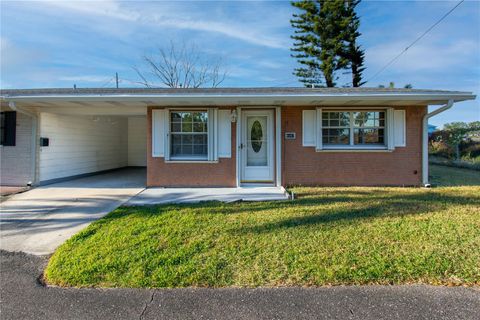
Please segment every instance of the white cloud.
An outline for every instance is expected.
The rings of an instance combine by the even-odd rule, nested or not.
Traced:
[[[255,63],[259,66],[262,67],[264,67],[270,69],[281,69],[285,68],[285,64],[284,62],[280,62],[269,60],[260,60]]]
[[[139,15],[135,12],[126,12],[120,8],[119,3],[111,0],[95,1],[82,0],[78,1],[62,1],[55,0],[51,1],[45,1],[44,4],[54,7],[58,10],[62,10],[62,9],[76,12],[77,14],[90,15],[94,15],[130,21],[134,21],[138,19]]]
[[[102,24],[109,24],[104,19],[113,19],[136,24],[145,27],[168,28],[184,30],[200,31],[220,34],[231,38],[241,40],[253,44],[266,47],[280,49],[288,48],[289,43],[289,39],[282,36],[277,36],[261,21],[257,24],[246,23],[238,24],[233,23],[229,18],[222,20],[220,15],[204,18],[194,16],[194,13],[186,11],[184,6],[177,8],[168,4],[162,7],[162,14],[151,13],[159,10],[154,10],[150,11],[144,7],[135,7],[131,5],[127,8],[121,6],[122,2],[110,1],[95,1],[94,3],[89,1],[48,1],[44,3],[58,13],[58,10],[65,10],[77,14],[97,18],[100,25],[95,26],[101,29],[103,28]]]
[[[113,77],[109,78],[104,76],[94,75],[83,75],[81,76],[62,76],[58,78],[58,80],[63,81],[67,81],[71,82],[72,81],[85,82],[98,83],[102,82],[106,82],[113,79]]]
[[[27,50],[17,46],[9,39],[1,36],[0,41],[0,69],[3,70],[2,73],[8,70],[13,70],[16,68],[21,68],[32,63],[37,62],[42,55],[37,52],[32,52],[31,50]]]

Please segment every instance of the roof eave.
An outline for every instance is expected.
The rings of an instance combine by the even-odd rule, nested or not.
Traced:
[[[469,92],[462,92],[460,93],[437,94],[413,93],[381,93],[377,94],[367,93],[361,94],[357,93],[353,94],[273,94],[126,94],[62,95],[34,95],[2,96],[2,100],[11,101],[77,101],[138,101],[147,100],[155,102],[162,102],[183,100],[193,102],[197,101],[212,100],[236,99],[281,100],[305,102],[316,100],[324,102],[333,101],[352,100],[375,101],[381,100],[410,101],[437,101],[440,103],[450,100],[457,102],[468,100],[474,100],[477,96]]]

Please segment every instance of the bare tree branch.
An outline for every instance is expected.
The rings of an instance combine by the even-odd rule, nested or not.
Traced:
[[[162,85],[173,88],[188,88],[211,87],[218,87],[226,78],[227,72],[223,70],[221,60],[206,59],[205,56],[202,56],[196,46],[192,45],[188,47],[184,44],[178,48],[171,40],[169,49],[159,48],[157,57],[144,56],[142,57],[148,71],[144,72],[137,67],[132,67],[140,78],[139,83],[147,87],[155,87],[154,83],[160,82]],[[152,78],[157,81],[151,81]]]

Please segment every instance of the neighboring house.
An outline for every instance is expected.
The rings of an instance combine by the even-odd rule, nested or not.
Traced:
[[[203,187],[210,186],[229,187],[255,185],[323,185],[327,186],[348,185],[420,185],[428,182],[427,143],[427,123],[429,117],[450,107],[455,102],[474,99],[473,93],[465,92],[409,89],[371,88],[242,88],[174,89],[133,88],[129,89],[59,89],[1,90],[2,112],[16,112],[16,144],[1,147],[1,184],[44,184],[81,175],[129,166],[147,166],[147,187]],[[427,115],[427,105],[444,105],[442,108]]]
[[[428,133],[429,137],[437,130],[437,126],[429,124],[428,125]]]

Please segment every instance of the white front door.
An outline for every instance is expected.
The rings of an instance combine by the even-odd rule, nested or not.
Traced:
[[[241,147],[241,183],[274,183],[274,141],[273,118],[273,110],[242,110],[242,127],[240,149]]]

